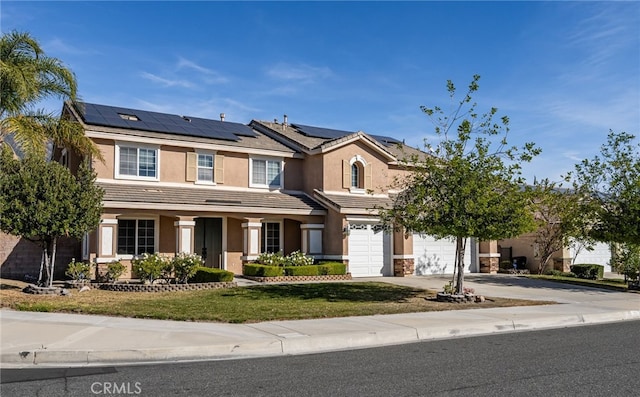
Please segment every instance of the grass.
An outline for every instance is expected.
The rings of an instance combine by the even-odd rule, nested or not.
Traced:
[[[548,304],[553,302],[546,302],[499,298],[487,298],[486,302],[475,304],[454,304],[435,301],[435,291],[426,290],[378,282],[317,283],[301,284],[264,285],[213,290],[157,293],[134,293],[106,291],[95,289],[81,293],[73,289],[71,296],[34,295],[23,293],[19,286],[12,287],[10,282],[3,280],[0,289],[0,306],[25,311],[62,312],[144,318],[233,323],[248,323],[265,321],[337,317],[451,310]]]
[[[579,285],[591,287],[600,288],[624,292],[629,291],[627,283],[625,283],[624,279],[616,279],[607,278],[600,280],[591,280],[572,277],[545,275],[528,275],[527,277],[535,279],[540,279],[576,285]]]

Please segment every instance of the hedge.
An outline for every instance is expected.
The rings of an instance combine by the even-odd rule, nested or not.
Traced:
[[[570,268],[572,273],[575,273],[576,277],[586,279],[602,279],[604,275],[604,266],[595,264],[578,264],[570,266]]]
[[[298,266],[270,266],[259,264],[245,264],[243,267],[243,275],[247,276],[260,277],[296,276],[338,275],[342,275],[346,274],[346,264],[335,262],[327,262],[316,265]]]
[[[199,266],[196,271],[195,275],[189,279],[189,282],[194,283],[221,282],[229,282],[233,281],[234,277],[233,273],[222,269]]]
[[[244,264],[243,267],[243,275],[247,276],[260,277],[277,277],[283,275],[283,267],[277,266],[269,266],[258,264]]]
[[[319,270],[319,275],[342,275],[346,274],[346,268],[347,268],[346,264],[337,262],[326,262],[318,264]]]
[[[319,275],[319,265],[308,265],[306,266],[284,266],[284,276],[315,276]]]

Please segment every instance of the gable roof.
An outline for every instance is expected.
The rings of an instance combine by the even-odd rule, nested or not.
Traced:
[[[402,142],[392,137],[368,134],[362,131],[355,132],[297,124],[270,122],[253,120],[250,124],[253,128],[297,149],[310,154],[328,151],[359,140],[373,148],[388,158],[391,162],[415,155],[424,155],[425,153],[417,149],[409,147]]]
[[[314,198],[326,207],[331,208],[340,213],[344,214],[367,215],[376,215],[378,212],[377,208],[388,208],[392,203],[392,199],[387,196],[359,195],[347,194],[340,194],[325,192],[315,188],[314,193]]]

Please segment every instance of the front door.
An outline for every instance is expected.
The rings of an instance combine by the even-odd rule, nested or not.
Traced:
[[[195,253],[201,255],[206,267],[222,268],[223,261],[222,260],[222,218],[196,218],[195,231]]]

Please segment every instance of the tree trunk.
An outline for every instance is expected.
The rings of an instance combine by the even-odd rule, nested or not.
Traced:
[[[43,252],[44,260],[44,266],[46,274],[46,282],[44,282],[40,285],[49,285],[49,281],[52,277],[52,276],[50,272],[50,258],[48,252],[48,245],[49,245],[47,241],[45,241],[44,244]]]
[[[43,249],[42,251],[41,260],[38,279],[37,282],[37,283],[39,286],[43,285],[43,278],[42,280],[43,274],[43,270],[45,262],[45,250]]]
[[[52,287],[54,271],[56,253],[57,245],[57,239],[58,238],[54,237],[52,243],[52,251],[50,263],[51,270],[50,271],[49,287]]]
[[[464,272],[464,257],[466,241],[466,238],[462,237],[456,237],[456,263],[457,275],[456,288],[455,290],[457,294],[461,294],[463,292]]]

